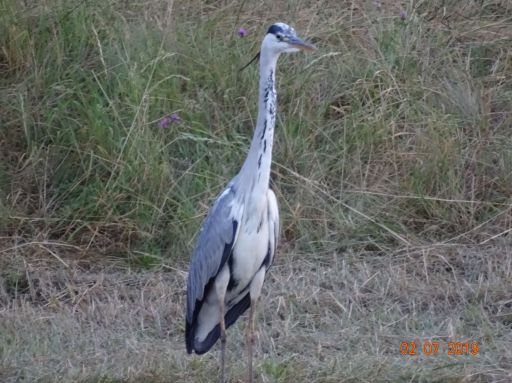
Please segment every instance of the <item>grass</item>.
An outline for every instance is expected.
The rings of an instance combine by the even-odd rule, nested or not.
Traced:
[[[266,27],[276,20],[286,20],[321,49],[315,54],[282,57],[278,75],[279,111],[272,177],[280,205],[283,229],[280,257],[266,283],[264,306],[258,309],[257,375],[261,382],[469,382],[503,382],[511,380],[512,266],[510,232],[512,63],[512,7],[505,1],[413,1],[409,2],[263,1],[258,3],[209,1],[28,1],[0,0],[0,381],[160,382],[209,381],[218,368],[216,352],[202,357],[186,357],[183,342],[183,296],[187,264],[197,229],[214,196],[239,168],[249,144],[256,113],[256,68],[238,71],[254,54]],[[231,381],[244,380],[243,349],[243,325],[236,325],[229,333]],[[441,356],[402,356],[400,342],[438,339],[444,348]],[[446,356],[447,341],[479,341],[479,356]],[[158,124],[162,117],[176,112],[182,120],[163,129]],[[250,31],[243,40],[235,34],[241,25]]]

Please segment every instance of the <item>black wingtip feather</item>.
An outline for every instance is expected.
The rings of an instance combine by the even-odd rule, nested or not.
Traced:
[[[190,323],[188,315],[186,320],[185,339],[187,353],[190,354],[194,351],[199,354],[208,351],[208,349],[212,347],[220,335],[220,331],[216,337],[212,344],[203,352],[199,352],[194,348],[195,328],[199,312],[203,304],[203,300],[196,300],[196,301],[191,321]],[[215,278],[231,255],[237,228],[238,226],[238,221],[234,220],[232,221],[233,236],[230,243],[225,245],[221,262],[216,274],[210,278],[204,289],[204,296],[206,296],[214,284]]]
[[[187,353],[192,355],[193,349],[194,337],[194,333],[192,330],[192,324],[187,321],[186,320],[185,336]]]
[[[220,325],[216,325],[208,335],[203,342],[197,343],[194,342],[194,336],[193,332],[190,332],[187,321],[186,335],[187,343],[187,352],[190,353],[194,350],[196,354],[200,355],[209,351],[220,337]],[[227,312],[225,316],[225,320],[226,328],[229,328],[250,306],[251,302],[249,292],[244,297]],[[189,351],[189,338],[192,343],[190,346],[192,351]]]

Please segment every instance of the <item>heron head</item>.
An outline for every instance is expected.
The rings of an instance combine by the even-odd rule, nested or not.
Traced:
[[[279,22],[272,25],[268,30],[266,35],[263,40],[260,52],[257,53],[252,60],[239,70],[242,71],[255,61],[259,60],[262,52],[269,52],[273,55],[278,56],[282,53],[290,53],[297,52],[301,50],[306,51],[311,51],[316,50],[315,46],[305,42],[304,40],[298,37],[294,29],[290,26],[281,22]]]
[[[301,51],[312,51],[316,49],[313,45],[307,43],[296,34],[295,29],[281,21],[270,26],[264,39],[262,45],[262,50],[270,50],[277,54],[284,53],[289,53]]]

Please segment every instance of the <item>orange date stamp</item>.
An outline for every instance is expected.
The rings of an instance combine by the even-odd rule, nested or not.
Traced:
[[[400,351],[401,355],[413,356],[420,355],[432,356],[439,355],[470,355],[475,356],[479,354],[479,342],[462,342],[450,341],[446,342],[436,341],[428,341],[422,342],[416,341],[404,342],[406,341],[400,343]]]

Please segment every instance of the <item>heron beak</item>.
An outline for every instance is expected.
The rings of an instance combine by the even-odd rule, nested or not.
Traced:
[[[290,36],[287,42],[292,46],[301,50],[306,51],[313,51],[317,49],[314,45],[307,43],[303,40],[300,38],[296,36]]]

